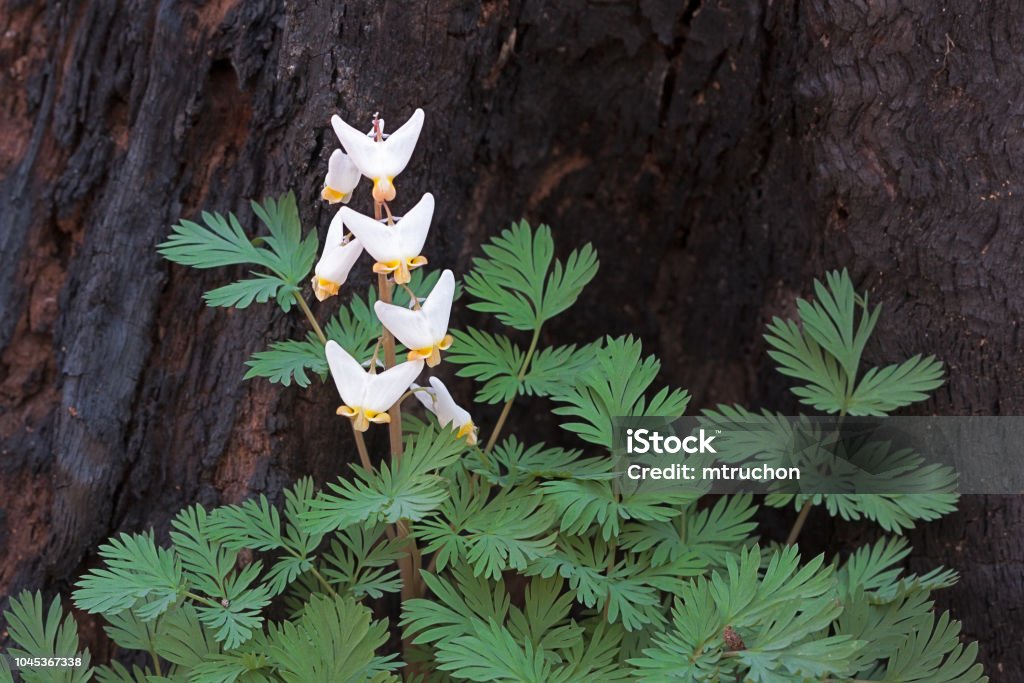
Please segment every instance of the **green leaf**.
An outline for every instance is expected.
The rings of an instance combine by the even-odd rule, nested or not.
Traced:
[[[959,622],[951,620],[947,612],[936,621],[934,614],[929,613],[916,618],[911,632],[897,648],[896,652],[889,660],[882,683],[983,683],[988,681],[988,677],[983,675],[982,664],[975,663],[978,651],[977,642],[964,647],[959,641],[961,626]]]
[[[564,582],[560,577],[544,579],[534,577],[525,589],[523,610],[512,604],[509,613],[509,630],[519,642],[531,642],[534,646],[550,651],[569,649],[582,635],[583,629],[569,619],[574,602],[572,593],[563,593]]]
[[[311,371],[319,375],[321,380],[325,380],[329,371],[323,346],[314,334],[310,333],[304,341],[292,340],[273,342],[268,350],[254,353],[245,364],[250,367],[243,378],[265,377],[272,382],[289,386],[293,380],[301,387],[306,387],[311,383],[306,371]]]
[[[881,416],[899,408],[928,398],[928,393],[943,384],[943,365],[932,356],[925,358],[917,355],[902,363],[891,365],[882,369],[872,368],[866,373],[849,400],[848,412],[852,415],[866,415]]]
[[[251,651],[247,649],[214,654],[188,672],[188,683],[278,683],[280,679],[272,674],[273,665],[269,657],[263,651]],[[265,650],[266,646],[261,643],[261,650]]]
[[[498,580],[504,571],[511,569],[524,570],[529,562],[554,552],[553,516],[550,510],[542,505],[542,499],[527,488],[521,487],[511,491],[503,490],[489,500],[481,499],[463,502],[458,499],[451,499],[442,504],[438,517],[426,520],[417,527],[417,535],[427,541],[424,551],[428,552],[443,551],[438,563],[439,570],[458,560],[471,566],[474,575],[482,575]],[[467,489],[470,483],[463,478],[454,490]]]
[[[311,478],[302,478],[292,488],[285,490],[287,523],[283,529],[280,512],[264,496],[246,501],[240,505],[222,507],[215,510],[207,526],[207,533],[210,538],[233,550],[246,548],[263,551],[280,550],[285,551],[286,555],[277,559],[264,578],[274,596],[280,594],[299,576],[313,567],[312,554],[322,539],[322,534],[309,534],[299,528],[299,517],[309,510],[315,496]]]
[[[633,631],[650,624],[657,624],[664,621],[660,604],[662,591],[675,593],[684,587],[681,577],[697,575],[703,571],[703,564],[692,562],[692,558],[685,558],[656,567],[651,566],[644,554],[628,554],[617,560],[615,548],[598,538],[570,537],[559,537],[557,552],[534,561],[527,570],[528,575],[548,578],[556,575],[566,578],[578,601],[587,607],[603,611],[610,623],[620,622],[626,630]]]
[[[608,479],[614,477],[611,458],[581,458],[582,451],[548,447],[541,443],[534,444],[528,447],[517,439],[514,435],[510,435],[496,446],[489,455],[486,465],[472,462],[472,469],[492,483],[505,487],[520,485],[539,478]]]
[[[196,667],[221,651],[219,644],[213,634],[203,626],[193,605],[184,602],[163,616],[160,621],[160,628],[155,631],[155,649],[160,656],[172,663],[189,668]]]
[[[510,599],[502,584],[491,581],[482,576],[475,576],[464,566],[453,569],[451,581],[422,570],[421,575],[430,593],[435,599],[414,598],[403,603],[403,614],[401,623],[406,638],[411,638],[414,644],[438,644],[448,642],[462,635],[472,633],[476,624],[491,621],[502,624],[509,612]]]
[[[629,660],[630,664],[637,668],[637,678],[654,681],[721,681],[725,675],[735,670],[735,663],[723,659],[724,648],[721,638],[724,627],[706,579],[699,579],[685,585],[673,606],[671,628],[653,635],[649,647],[644,648],[641,655]]]
[[[845,269],[840,273],[834,271],[826,274],[826,285],[816,280],[814,285],[816,300],[810,302],[802,300],[797,300],[797,307],[805,330],[817,344],[834,357],[851,383],[856,376],[862,352],[877,322],[882,307],[869,308],[867,297],[857,297],[849,273]]]
[[[277,296],[278,290],[288,284],[278,276],[259,273],[253,273],[254,278],[237,281],[231,284],[208,291],[203,296],[209,306],[232,307],[242,309],[246,308],[254,302],[264,303]]]
[[[318,595],[312,595],[298,620],[270,626],[268,653],[279,674],[285,682],[306,683],[313,681],[330,681],[334,683],[353,683],[399,681],[386,673],[396,668],[393,654],[382,658],[374,652],[389,639],[386,621],[372,621],[370,610],[349,598],[334,598]]]
[[[270,198],[265,199],[262,205],[253,201],[250,206],[271,233],[263,241],[271,248],[281,265],[282,273],[290,284],[296,285],[304,280],[310,272],[315,261],[318,248],[317,234],[315,230],[310,231],[305,240],[302,239],[301,222],[298,213],[296,199],[292,191],[277,200]]]
[[[95,568],[79,580],[73,597],[77,607],[91,613],[115,614],[134,607],[143,599],[149,598],[149,602],[135,611],[145,620],[154,619],[176,601],[185,588],[180,560],[170,551],[156,546],[151,532],[132,535],[124,533],[99,547],[99,556],[105,560],[105,567]]]
[[[44,615],[42,594],[25,591],[11,599],[8,610],[3,613],[10,639],[16,647],[10,647],[9,654],[14,657],[35,657],[82,658],[81,667],[26,667],[19,672],[26,683],[85,683],[91,679],[90,656],[88,650],[80,650],[77,626],[73,618],[63,612],[59,597],[55,597]]]
[[[216,640],[223,643],[224,647],[229,650],[237,647],[248,641],[261,626],[263,621],[262,609],[270,603],[272,594],[269,588],[262,584],[254,584],[259,573],[260,567],[258,562],[248,566],[228,579],[225,592],[227,596],[218,603],[210,604],[203,603],[196,605],[195,609],[201,622],[214,630]]]
[[[503,335],[492,335],[486,332],[472,328],[465,331],[453,330],[454,343],[446,355],[446,359],[457,365],[465,366],[458,370],[457,375],[463,377],[470,377],[483,384],[475,398],[476,402],[491,403],[499,403],[507,401],[518,393],[519,387],[518,374],[525,358],[524,352],[507,337]]]
[[[564,264],[554,259],[554,246],[549,226],[543,225],[534,231],[523,221],[505,230],[482,248],[486,256],[473,259],[473,269],[465,279],[466,291],[478,301],[468,305],[471,309],[495,314],[503,324],[521,330],[535,330],[544,322],[572,305],[582,289],[595,275],[598,267],[596,255],[591,245],[585,245],[581,250],[572,252]]]
[[[815,281],[816,300],[797,300],[802,328],[794,321],[774,318],[764,338],[772,348],[769,354],[778,364],[779,372],[805,383],[792,389],[804,404],[829,413],[879,416],[928,397],[927,393],[942,384],[942,365],[932,357],[922,358],[918,355],[902,363],[868,370],[858,385],[857,379],[862,353],[877,323],[882,307],[869,308],[867,297],[856,295],[848,271],[827,273],[825,283]]]
[[[767,352],[769,356],[778,363],[778,372],[807,383],[802,386],[792,388],[792,392],[800,398],[801,402],[828,413],[839,413],[845,409],[849,380],[834,357],[826,353],[810,336],[803,333],[795,322],[774,317],[763,338],[776,350]]]
[[[601,347],[601,341],[596,341],[578,348],[574,345],[542,348],[536,352],[531,361],[529,369],[523,380],[521,393],[545,397],[564,393],[572,389],[578,375],[590,367]]]
[[[387,540],[383,538],[385,526],[378,525],[374,527],[356,526],[338,532],[331,543],[330,551],[323,555],[327,566],[322,572],[329,581],[343,593],[357,599],[368,596],[375,599],[386,593],[400,592],[401,582],[395,562],[407,554],[403,548],[404,542],[398,538]]]
[[[157,633],[161,629],[166,613],[156,620],[145,621],[129,610],[113,615],[109,615],[105,617],[107,624],[104,629],[108,637],[121,648],[148,652],[154,649]]]
[[[261,204],[252,202],[253,211],[270,232],[269,236],[250,240],[234,214],[223,215],[202,212],[204,225],[185,220],[174,226],[168,240],[158,246],[158,251],[171,261],[196,268],[209,268],[241,264],[258,265],[270,273],[253,272],[253,277],[212,290],[204,295],[209,305],[245,308],[255,301],[262,303],[274,297],[285,312],[289,312],[296,294],[301,294],[301,284],[312,269],[318,247],[317,232],[313,231],[303,240],[294,194],[290,193],[278,200],[268,199]]]
[[[568,392],[551,397],[557,402],[567,404],[554,410],[554,414],[572,417],[578,420],[562,423],[562,427],[577,434],[584,440],[611,449],[613,444],[613,420],[621,416],[677,418],[683,413],[689,401],[689,394],[685,390],[664,388],[648,399],[644,394],[653,382],[660,368],[660,362],[653,355],[642,359],[640,342],[628,336],[606,339],[604,348],[596,352],[595,362],[578,376],[575,385]]]
[[[698,510],[696,503],[690,504],[679,517],[664,521],[651,521],[631,522],[624,525],[619,541],[622,546],[637,552],[651,551],[650,562],[655,566],[693,554],[709,566],[720,567],[724,566],[725,559],[753,542],[752,533],[758,525],[751,520],[757,509],[750,494],[720,496],[713,507]]]
[[[322,493],[311,505],[311,509],[301,516],[304,529],[308,532],[324,533],[367,521],[373,524],[382,522],[395,523],[400,519],[419,520],[437,508],[448,496],[444,479],[435,473],[454,462],[465,450],[465,441],[455,438],[454,431],[430,429],[414,438],[405,439],[405,455],[396,467],[383,463],[378,471],[368,471],[359,466],[353,468],[357,476],[355,480],[339,479],[337,483],[329,484],[330,493]]]
[[[172,228],[173,232],[166,241],[158,245],[158,250],[165,258],[183,265],[199,268],[211,268],[239,264],[253,264],[262,266],[276,272],[276,267],[280,265],[270,250],[254,246],[233,214],[226,216],[202,212],[204,226],[184,219]]]
[[[684,488],[673,488],[651,491],[641,489],[636,491],[615,491],[610,481],[592,481],[567,479],[542,483],[540,489],[546,503],[554,508],[560,521],[560,531],[565,534],[583,535],[595,524],[601,526],[602,538],[607,541],[619,536],[621,522],[626,520],[665,521],[679,515],[679,506],[690,503],[696,498],[695,494]]]
[[[202,592],[220,599],[228,599],[227,578],[234,570],[238,553],[221,544],[213,542],[207,530],[208,513],[201,505],[195,505],[181,511],[172,521],[172,529],[170,536],[190,583]]]
[[[460,636],[438,647],[435,653],[439,670],[451,672],[455,676],[473,681],[511,683],[549,683],[551,679],[551,667],[545,651],[528,642],[522,645],[504,626],[491,622],[487,624],[476,623],[471,634]]]

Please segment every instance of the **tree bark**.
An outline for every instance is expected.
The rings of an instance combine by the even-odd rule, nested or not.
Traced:
[[[399,190],[410,202],[429,188],[439,199],[428,257],[463,272],[479,242],[517,218],[553,224],[561,250],[594,241],[602,269],[573,314],[552,326],[548,341],[584,341],[605,333],[638,335],[664,359],[663,378],[693,391],[695,407],[726,401],[796,411],[787,382],[772,369],[760,334],[771,316],[793,313],[795,300],[827,269],[845,267],[885,310],[868,360],[884,364],[923,351],[947,362],[950,380],[923,410],[943,414],[1019,414],[1024,407],[1021,180],[1024,15],[1009,0],[878,0],[573,1],[285,2],[281,0],[29,2],[5,0],[0,24],[0,595],[28,587],[65,591],[111,532],[153,526],[162,534],[176,509],[195,501],[214,506],[263,491],[273,496],[301,473],[327,480],[356,458],[330,386],[305,391],[242,379],[245,358],[274,339],[305,335],[304,320],[265,306],[239,312],[205,308],[199,294],[239,272],[194,272],[166,263],[154,250],[174,222],[204,210],[235,211],[251,226],[247,200],[296,190],[304,223],[325,232],[331,212],[316,199],[334,140],[329,115],[365,122],[378,109],[393,128],[420,105],[428,112],[422,140]],[[1017,621],[1023,596],[1019,498],[964,499],[959,513],[914,532],[916,564],[953,566],[964,578],[941,597],[981,646],[995,681],[1024,670]],[[809,540],[820,543],[834,528],[822,520],[809,524]],[[523,415],[552,432],[550,419]]]

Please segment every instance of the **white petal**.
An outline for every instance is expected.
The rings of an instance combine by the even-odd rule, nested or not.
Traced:
[[[332,126],[343,147],[362,174],[370,178],[386,176],[382,162],[384,158],[381,154],[378,145],[384,143],[377,143],[371,138],[362,133],[343,121],[339,116],[335,115],[331,120]]]
[[[420,134],[424,120],[424,111],[418,107],[409,120],[388,137],[383,143],[388,160],[388,175],[393,176],[398,175],[407,165],[414,150]]]
[[[390,332],[409,349],[420,349],[430,347],[437,343],[441,337],[435,337],[423,310],[416,311],[377,300],[374,306],[377,317]]]
[[[426,193],[417,204],[393,225],[389,226],[346,207],[340,210],[344,223],[349,229],[363,244],[364,248],[378,261],[384,262],[413,257],[421,254],[429,230],[434,208],[434,198],[430,193]]]
[[[331,373],[344,404],[354,407],[359,407],[365,393],[369,375],[356,360],[334,341],[330,340],[326,345],[325,351]]]
[[[329,228],[324,244],[324,250],[325,254],[328,250],[341,246],[344,235],[344,221],[341,213],[339,210],[332,219]]]
[[[422,387],[412,382],[410,389],[414,390],[414,395],[421,404],[430,412],[434,412],[435,406],[435,394],[434,389]]]
[[[344,223],[349,229],[360,241],[373,258],[378,261],[390,261],[417,254],[407,255],[403,253],[396,226],[388,226],[346,207],[340,210]]]
[[[450,270],[444,270],[422,307],[421,310],[426,317],[430,331],[434,337],[433,343],[437,343],[447,332],[455,286],[454,273]]]
[[[370,375],[362,408],[382,412],[386,411],[398,400],[420,373],[424,364],[422,360],[404,362],[376,375]]]
[[[469,412],[457,405],[447,388],[439,378],[431,377],[429,381],[434,391],[435,412],[441,425],[446,427],[450,424],[456,427],[461,427],[472,420]]]
[[[399,236],[401,243],[401,250],[406,257],[420,255],[426,240],[433,214],[435,202],[432,193],[426,193],[414,207],[407,211],[403,218],[397,223]]]
[[[340,285],[344,283],[363,250],[361,243],[357,239],[353,239],[344,245],[332,248],[325,247],[325,252],[315,268],[315,274],[320,278]]]
[[[329,169],[325,181],[325,185],[345,195],[349,195],[356,187],[361,177],[361,172],[348,155],[338,148],[332,154],[329,161]],[[347,202],[348,196],[343,201]]]
[[[400,173],[408,164],[422,128],[424,116],[422,109],[417,109],[407,122],[381,142],[376,142],[373,137],[359,132],[336,115],[331,118],[332,126],[341,143],[363,175],[372,179],[383,178],[392,178]]]

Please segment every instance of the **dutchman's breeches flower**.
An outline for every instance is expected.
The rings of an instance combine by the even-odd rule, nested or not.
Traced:
[[[361,177],[361,173],[349,156],[339,149],[335,149],[329,160],[329,167],[321,194],[322,198],[332,204],[340,202],[348,203]]]
[[[379,135],[375,139],[370,137],[349,125],[336,115],[331,120],[334,131],[355,165],[364,175],[373,181],[373,199],[379,203],[392,201],[396,195],[394,179],[407,165],[417,142],[423,124],[424,114],[422,109],[417,109],[406,123],[384,140],[382,128],[378,125]]]
[[[359,241],[351,236],[345,237],[343,219],[339,211],[332,220],[321,257],[315,268],[312,283],[314,292],[318,300],[322,301],[338,293],[340,287],[346,280],[352,268],[364,249]]]
[[[339,345],[332,340],[327,342],[325,349],[331,373],[343,402],[336,413],[351,419],[356,430],[361,432],[367,430],[371,422],[378,423],[391,422],[387,412],[409,387],[422,370],[424,361],[407,361],[380,373],[369,372]]]
[[[425,360],[428,366],[433,367],[440,363],[441,351],[447,350],[452,344],[452,336],[447,334],[447,330],[455,287],[454,275],[451,270],[445,270],[423,304],[418,308],[413,310],[380,301],[375,302],[375,311],[379,319],[390,332],[409,349],[408,360]]]
[[[457,437],[461,438],[465,437],[469,445],[477,444],[477,430],[468,411],[457,405],[447,388],[439,378],[432,376],[429,380],[431,388],[421,391],[416,391],[415,396],[426,408],[435,414],[441,426],[448,426],[458,429]]]
[[[372,270],[380,275],[393,273],[396,284],[407,284],[411,278],[410,270],[427,264],[427,259],[420,253],[425,242],[434,210],[434,197],[428,192],[405,216],[393,223],[389,220],[386,224],[358,213],[346,206],[339,211],[344,223],[376,261]]]

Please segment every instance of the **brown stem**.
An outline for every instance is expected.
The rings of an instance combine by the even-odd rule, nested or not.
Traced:
[[[812,503],[809,499],[803,505],[786,540],[786,545],[790,546],[794,545],[804,525],[812,507]]]
[[[327,341],[328,341],[323,331],[305,300],[298,291],[294,292],[294,296],[300,308],[303,312],[310,323],[315,333],[322,344],[326,345]]]
[[[389,410],[390,421],[388,424],[392,459],[394,466],[400,462],[403,451],[401,424],[401,405],[397,401]],[[395,341],[393,335],[383,327],[382,344],[384,351],[386,370],[396,366]],[[386,303],[392,303],[392,285],[385,274],[378,274],[378,281],[380,300]]]
[[[403,601],[419,597],[422,593],[419,573],[421,558],[415,539],[410,537],[409,529],[402,519],[396,526],[397,537],[409,540],[408,554],[399,559],[399,567],[402,584],[401,596]],[[393,469],[400,463],[403,451],[401,424],[401,409],[400,402],[396,402],[388,411],[390,418],[388,425],[389,429],[391,459]],[[394,338],[388,330],[384,327],[382,338],[386,368],[391,369],[396,363]],[[378,284],[380,300],[386,303],[392,303],[392,285],[385,274],[378,274]],[[381,209],[377,206],[377,213]]]
[[[372,472],[373,468],[372,464],[370,460],[368,451],[362,432],[355,429],[354,422],[353,424],[353,434],[361,464],[368,472]]]

